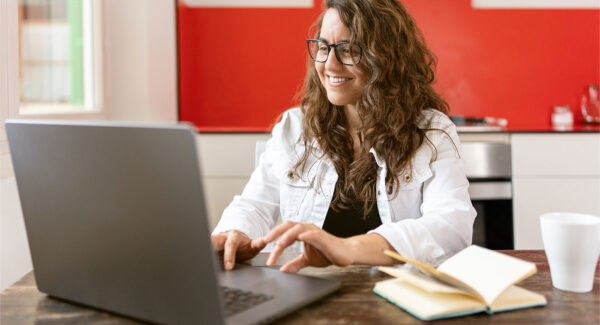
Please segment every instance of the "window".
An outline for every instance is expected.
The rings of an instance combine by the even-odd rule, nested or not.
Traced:
[[[96,112],[101,110],[103,97],[101,23],[101,1],[87,0],[19,0],[18,16],[20,96],[19,115],[36,115]]]

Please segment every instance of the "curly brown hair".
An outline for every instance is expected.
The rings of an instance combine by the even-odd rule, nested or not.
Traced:
[[[377,165],[373,155],[368,152],[372,147],[387,166],[386,187],[389,194],[396,194],[400,187],[399,175],[404,171],[410,172],[412,157],[425,140],[430,123],[419,120],[424,109],[432,108],[447,114],[449,105],[431,88],[435,78],[436,59],[426,46],[423,35],[403,5],[396,0],[326,0],[323,12],[316,22],[317,29],[315,38],[319,38],[323,17],[327,9],[336,9],[343,24],[350,30],[351,36],[350,42],[360,44],[363,50],[364,65],[368,78],[356,108],[363,124],[358,131],[361,151],[355,156],[353,139],[349,132],[343,108],[329,103],[325,88],[321,83],[313,62],[309,61],[300,107],[304,115],[302,140],[306,149],[296,165],[296,172],[303,174],[314,148],[310,145],[314,139],[332,161],[339,176],[331,204],[334,209],[346,208],[356,201],[364,202],[365,215],[374,207],[376,200]]]

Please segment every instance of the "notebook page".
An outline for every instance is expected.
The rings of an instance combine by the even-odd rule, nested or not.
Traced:
[[[488,306],[507,288],[536,272],[536,268],[535,264],[487,249],[473,245],[463,250],[441,264],[438,268],[438,270],[450,275],[461,280],[479,292]]]
[[[498,312],[522,308],[526,308],[534,306],[541,306],[547,304],[545,296],[522,288],[517,286],[513,285],[500,294],[500,295],[492,304],[489,308],[491,312]]]
[[[464,294],[469,295],[469,293],[454,287],[448,285],[438,281],[432,278],[427,277],[424,275],[418,275],[413,271],[409,270],[406,268],[391,267],[379,266],[378,269],[379,270],[390,275],[403,280],[414,286],[431,293],[447,293]]]
[[[400,261],[410,264],[418,269],[426,275],[434,278],[445,283],[458,288],[467,292],[478,299],[482,302],[486,300],[474,289],[464,282],[457,278],[440,271],[432,266],[403,256],[395,252],[389,250],[385,250],[384,254],[389,256]]]
[[[402,279],[397,278],[378,282],[375,286],[374,291],[418,318],[424,320],[432,320],[442,318],[457,316],[485,311],[486,307],[483,303],[469,296],[451,293],[435,294],[429,293],[411,285]]]

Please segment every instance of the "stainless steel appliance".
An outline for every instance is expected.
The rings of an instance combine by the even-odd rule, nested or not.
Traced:
[[[469,191],[473,205],[477,212],[477,217],[474,224],[473,243],[482,246],[493,249],[514,249],[513,229],[512,187],[511,182],[511,152],[509,143],[475,142],[464,142],[461,144],[462,150],[462,157],[465,164],[465,171],[470,183]]]
[[[505,118],[487,117],[467,117],[455,115],[450,117],[455,124],[458,132],[493,132],[502,131],[507,126],[508,122]]]

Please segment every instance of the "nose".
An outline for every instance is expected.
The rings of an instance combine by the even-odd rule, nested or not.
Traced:
[[[335,50],[336,49],[332,48],[327,59],[324,63],[327,70],[332,70],[338,68],[343,65],[338,59],[336,55],[335,54]]]

